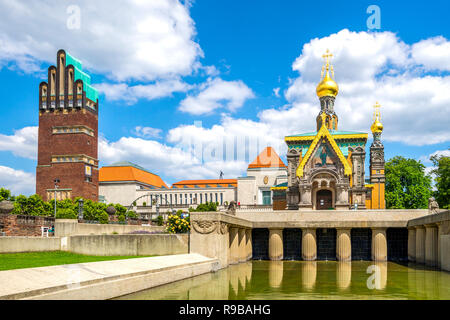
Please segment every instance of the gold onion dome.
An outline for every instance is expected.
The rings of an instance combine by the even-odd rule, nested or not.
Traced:
[[[337,83],[330,77],[330,68],[334,78],[334,74],[333,67],[332,65],[330,66],[329,58],[333,56],[329,51],[328,49],[326,52],[322,57],[326,59],[326,63],[324,67],[323,65],[322,71],[321,80],[316,89],[316,92],[319,98],[326,96],[331,96],[335,97],[338,94],[339,90]],[[324,71],[326,68],[325,77],[324,75]]]
[[[375,109],[374,118],[374,122],[371,127],[372,134],[373,133],[381,133],[383,130],[383,125],[380,120],[380,113],[379,108],[381,107],[378,102],[377,102],[374,107]]]

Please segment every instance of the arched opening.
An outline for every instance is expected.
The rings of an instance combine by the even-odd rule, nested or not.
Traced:
[[[332,197],[333,196],[332,191],[326,189],[322,189],[317,191],[316,196],[316,209],[319,210],[324,210],[331,209],[333,208],[333,204]]]

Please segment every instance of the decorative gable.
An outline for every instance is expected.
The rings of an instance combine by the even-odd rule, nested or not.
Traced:
[[[302,177],[304,173],[304,168],[315,152],[319,152],[326,155],[327,151],[323,149],[329,145],[336,155],[344,167],[344,174],[348,176],[352,175],[352,170],[349,163],[345,157],[332,136],[326,127],[324,119],[323,119],[321,127],[308,149],[305,155],[302,159],[296,173],[298,177]],[[323,146],[317,145],[321,142],[322,138],[329,142]],[[325,162],[327,161],[326,157],[322,157],[321,160]],[[322,117],[326,116],[322,113]],[[322,153],[322,149],[324,152]]]

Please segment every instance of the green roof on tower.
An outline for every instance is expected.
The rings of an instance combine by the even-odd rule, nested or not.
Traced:
[[[83,70],[81,61],[71,55],[66,51],[66,66],[71,65],[73,65],[75,70],[75,81],[80,80],[84,81],[83,82],[83,88],[86,93],[86,97],[91,100],[95,102],[97,102],[98,96],[98,90],[91,86],[91,76],[86,73]]]

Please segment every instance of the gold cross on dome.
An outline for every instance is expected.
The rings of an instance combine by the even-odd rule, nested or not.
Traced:
[[[375,110],[374,111],[374,120],[378,118],[379,120],[380,116],[380,110],[381,106],[378,101],[377,101],[375,105],[373,106]]]
[[[333,57],[333,54],[327,49],[325,54],[321,56],[325,59],[326,59],[326,64],[328,67],[330,60],[330,58]]]

